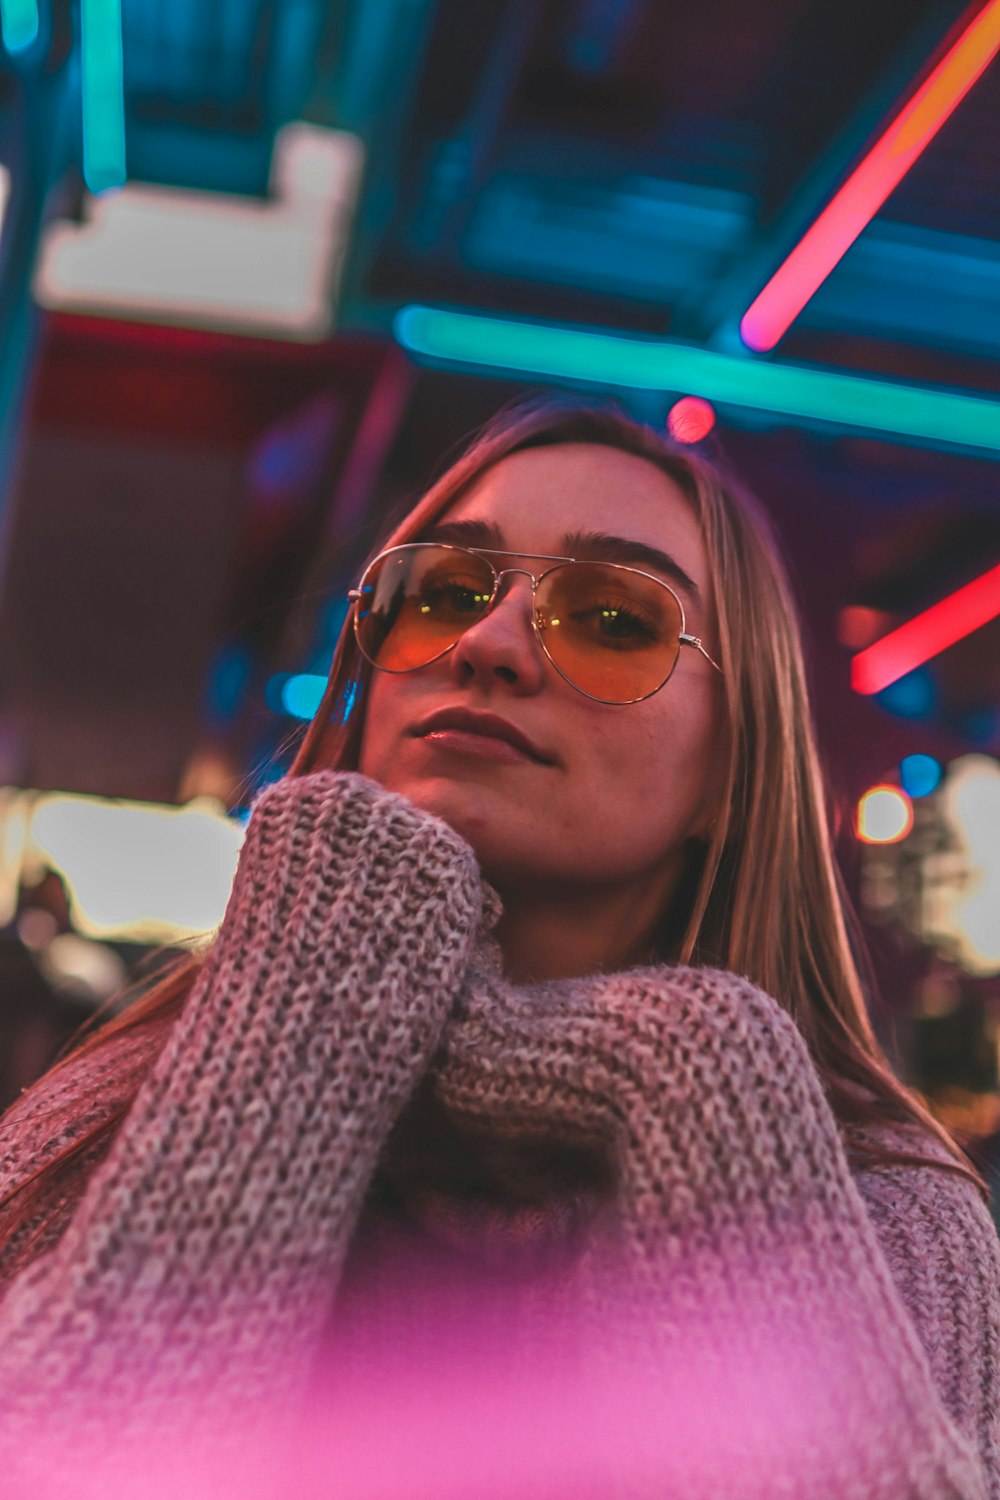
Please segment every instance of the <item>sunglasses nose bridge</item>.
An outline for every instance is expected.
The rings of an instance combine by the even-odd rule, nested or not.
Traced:
[[[496,606],[500,601],[511,593],[511,587],[505,587],[505,582],[509,576],[521,575],[530,580],[531,588],[531,596],[533,597],[538,581],[535,575],[526,569],[514,567],[500,570],[495,569],[495,585],[491,608]]]
[[[535,575],[528,570],[521,568],[505,568],[497,572],[497,587],[498,591],[503,580],[509,575],[522,575],[530,579],[534,588],[538,581]]]

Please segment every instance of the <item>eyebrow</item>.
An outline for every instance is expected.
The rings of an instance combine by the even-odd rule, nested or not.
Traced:
[[[582,561],[602,561],[642,567],[661,573],[693,602],[700,605],[702,601],[701,590],[683,567],[669,553],[642,542],[599,531],[575,531],[563,535],[560,542],[561,554]],[[441,523],[430,528],[421,540],[497,551],[514,550],[506,548],[503,533],[495,523],[469,519]]]

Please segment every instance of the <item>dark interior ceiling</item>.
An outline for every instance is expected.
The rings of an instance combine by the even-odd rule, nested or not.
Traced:
[[[358,304],[434,300],[662,333],[711,344],[731,336],[741,312],[967,13],[957,0],[746,3],[718,0],[681,8],[654,0],[518,0],[471,7],[459,0],[442,0],[431,8],[419,69],[374,140],[370,174],[384,222],[356,239],[350,286]],[[807,309],[782,351],[834,364],[935,378],[919,351],[934,350],[942,381],[996,390],[1000,333],[1000,129],[1000,69],[982,78]]]

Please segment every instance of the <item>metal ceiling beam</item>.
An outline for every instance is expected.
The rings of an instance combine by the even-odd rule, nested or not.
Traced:
[[[363,0],[353,0],[342,28],[338,28],[336,61],[328,85],[333,101],[333,119],[325,121],[358,134],[365,148],[365,165],[353,230],[341,274],[340,303],[343,317],[363,307],[362,290],[369,263],[397,208],[399,187],[395,164],[430,36],[438,0],[381,0],[374,6]],[[318,118],[311,109],[309,118]]]
[[[493,29],[484,69],[479,74],[466,112],[450,138],[441,142],[417,224],[418,249],[426,250],[428,257],[447,264],[460,255],[462,238],[496,158],[498,139],[533,40],[541,10],[536,0],[508,0],[492,22]]]

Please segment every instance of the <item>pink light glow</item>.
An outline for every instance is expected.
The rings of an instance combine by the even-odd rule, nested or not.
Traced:
[[[600,1500],[613,1493],[647,1497],[708,1492],[740,1497],[763,1494],[773,1474],[796,1473],[805,1493],[832,1494],[828,1482],[864,1424],[854,1361],[838,1330],[848,1326],[845,1308],[829,1323],[763,1309],[753,1283],[727,1307],[730,1322],[709,1330],[710,1318],[687,1311],[665,1321],[663,1348],[632,1342],[663,1316],[659,1306],[635,1307],[635,1323],[609,1312],[600,1334],[541,1313],[535,1339],[504,1346],[504,1294],[465,1324],[459,1345],[449,1333],[442,1347],[432,1319],[423,1334],[401,1334],[367,1349],[364,1317],[328,1356],[307,1394],[287,1394],[302,1383],[274,1367],[275,1393],[251,1402],[192,1387],[185,1403],[130,1409],[127,1431],[115,1404],[102,1405],[100,1390],[66,1393],[13,1449],[0,1442],[7,1500],[100,1500],[124,1495],[154,1500],[282,1500],[290,1494],[301,1500],[468,1500]],[[854,1411],[846,1436],[828,1414]],[[66,1408],[73,1395],[85,1394],[85,1406],[67,1420]],[[447,1328],[448,1309],[442,1293],[439,1325]]]
[[[852,686],[857,692],[868,695],[877,693],[1000,614],[1000,563],[982,575],[896,629],[856,655],[852,662]]]
[[[772,349],[999,51],[1000,47],[1000,0],[989,0],[906,104],[754,300],[739,325],[743,341],[755,351]]]

